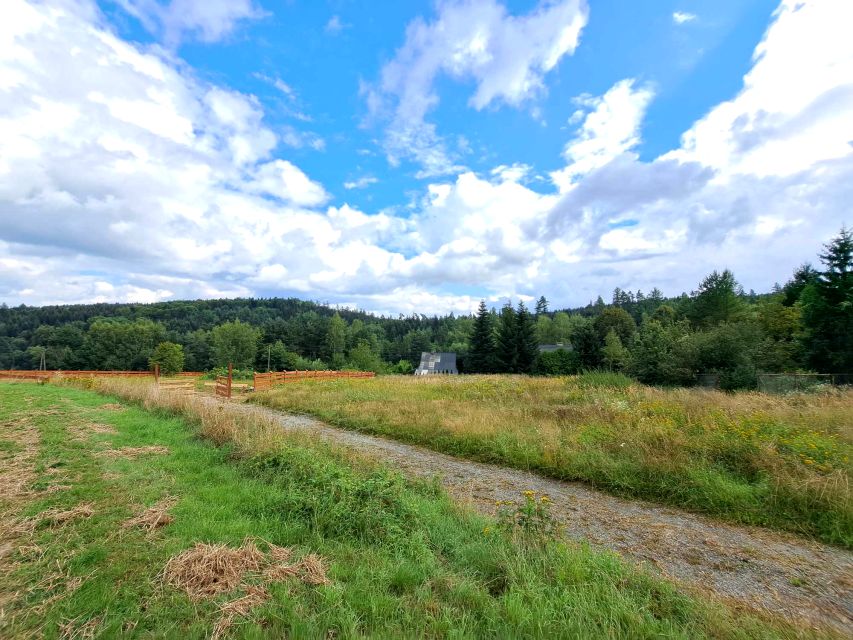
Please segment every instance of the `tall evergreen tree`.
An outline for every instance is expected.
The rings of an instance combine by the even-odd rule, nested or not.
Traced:
[[[840,373],[853,372],[853,232],[843,227],[840,233],[826,248],[826,252],[819,256],[825,268],[814,283],[806,286],[801,296],[803,304],[803,319],[806,330],[805,340],[810,364],[820,371]]]
[[[497,371],[503,373],[513,373],[518,371],[517,326],[516,314],[511,304],[507,303],[502,309],[498,320],[496,332],[496,345],[495,358]]]
[[[517,371],[521,373],[530,373],[532,369],[538,354],[538,343],[535,325],[532,317],[523,302],[520,301],[518,307],[516,314],[516,353]]]
[[[548,306],[548,302],[544,295],[538,299],[536,304],[535,311],[535,315],[537,318],[543,315],[547,315],[549,311]]]
[[[689,316],[694,325],[698,327],[710,327],[735,319],[744,305],[740,297],[743,293],[741,286],[737,282],[731,270],[726,269],[721,273],[714,271],[703,280],[694,296],[689,312]]]
[[[601,362],[601,356],[600,351],[601,343],[597,332],[592,323],[587,323],[579,326],[575,332],[572,341],[574,350],[577,354],[579,364],[582,369],[594,369],[600,366]]]
[[[466,369],[474,373],[491,373],[495,367],[495,340],[493,318],[486,306],[485,301],[481,300],[475,319],[470,341],[470,347],[466,361]]]

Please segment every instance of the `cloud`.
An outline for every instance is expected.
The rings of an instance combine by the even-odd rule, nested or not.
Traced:
[[[588,14],[585,0],[562,0],[558,2],[542,2],[530,13],[518,16],[509,14],[505,6],[496,0],[462,0],[439,3],[439,15],[430,23],[418,17],[407,26],[405,43],[383,68],[377,84],[362,87],[372,117],[387,121],[385,151],[393,167],[405,158],[420,163],[422,177],[436,176],[459,171],[453,150],[425,118],[440,102],[433,85],[438,77],[444,75],[458,81],[473,80],[476,87],[467,104],[478,111],[495,103],[518,107],[544,91],[544,77],[565,56],[574,53]]]
[[[338,15],[333,15],[328,21],[324,27],[324,31],[328,34],[334,36],[340,33],[348,26],[343,23]]]
[[[253,96],[197,79],[185,65],[160,49],[131,44],[116,37],[93,4],[75,5],[75,11],[9,0],[0,45],[0,299],[13,303],[246,296],[297,295],[388,313],[470,311],[477,305],[473,291],[493,301],[543,293],[557,305],[584,303],[614,287],[689,291],[712,268],[731,267],[746,287],[764,291],[797,264],[810,259],[846,219],[853,196],[853,44],[843,29],[851,17],[847,4],[783,2],[759,45],[739,93],[714,107],[687,130],[677,148],[651,160],[641,157],[642,122],[654,90],[628,77],[598,96],[582,96],[565,111],[575,129],[566,138],[558,191],[541,185],[534,168],[508,159],[482,174],[464,170],[431,179],[408,206],[373,212],[332,200],[326,187],[288,155],[287,131],[268,126],[263,103]],[[502,21],[522,20],[562,5],[547,4],[519,19],[499,11]],[[508,104],[511,83],[487,104]],[[486,70],[473,66],[474,100]],[[373,176],[353,176],[353,185]]]
[[[678,159],[696,159],[720,171],[722,180],[735,174],[745,173],[758,176],[793,175],[823,160],[848,157],[853,139],[853,47],[848,41],[846,25],[853,21],[853,4],[844,2],[803,3],[792,0],[784,0],[775,13],[773,23],[755,50],[753,67],[744,78],[743,89],[731,100],[719,104],[697,122],[683,135],[681,148],[670,154]]]
[[[271,162],[259,165],[255,170],[253,180],[246,185],[248,190],[267,195],[297,205],[313,207],[324,203],[330,198],[321,185],[309,179],[305,173],[288,161],[279,159]]]
[[[361,189],[369,186],[378,182],[377,178],[373,176],[363,176],[353,180],[344,182],[344,188],[348,190]]]
[[[116,0],[130,14],[137,18],[148,31],[161,36],[167,45],[174,47],[180,44],[187,37],[209,43],[219,41],[232,34],[240,22],[262,18],[266,14],[254,4],[253,0],[173,0],[164,4],[158,0]]]
[[[562,191],[567,190],[576,178],[605,165],[613,159],[635,147],[640,143],[640,127],[646,110],[654,95],[650,86],[635,87],[635,79],[625,79],[615,84],[601,97],[581,96],[574,101],[582,109],[575,111],[570,120],[576,122],[582,119],[582,123],[573,139],[565,146],[564,155],[570,165],[552,174],[552,178]]]
[[[9,34],[0,57],[0,176],[0,249],[7,258],[0,273],[0,297],[25,301],[90,300],[137,295],[141,299],[246,294],[263,291],[270,274],[269,265],[281,264],[287,281],[277,283],[278,291],[311,291],[315,272],[370,274],[395,260],[395,254],[375,246],[360,248],[358,243],[386,241],[403,227],[382,215],[342,215],[339,209],[320,210],[330,199],[324,188],[288,159],[275,156],[281,138],[265,124],[263,110],[255,97],[198,81],[170,59],[120,40],[106,28],[94,8],[89,14],[10,0]],[[345,278],[335,284],[346,289]]]
[[[672,15],[672,19],[676,24],[681,25],[686,23],[695,21],[698,17],[696,15],[691,13],[679,11],[675,11]]]

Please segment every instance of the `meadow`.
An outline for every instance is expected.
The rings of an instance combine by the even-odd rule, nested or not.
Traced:
[[[753,392],[724,393],[699,389],[666,389],[644,386],[618,374],[592,374],[566,377],[491,376],[381,377],[372,380],[330,381],[290,384],[252,396],[252,401],[278,409],[313,415],[334,425],[414,443],[457,456],[539,472],[558,479],[582,481],[618,495],[648,499],[743,524],[760,525],[790,531],[849,548],[853,547],[853,511],[849,484],[853,446],[853,391],[834,389],[776,397]]]
[[[435,483],[412,483],[383,467],[339,449],[282,432],[261,415],[177,394],[162,394],[150,385],[106,379],[92,384],[120,398],[78,388],[0,383],[0,511],[0,636],[8,638],[162,637],[167,638],[535,637],[728,638],[821,637],[820,633],[725,607],[682,592],[611,555],[541,535],[531,536],[455,507]]]

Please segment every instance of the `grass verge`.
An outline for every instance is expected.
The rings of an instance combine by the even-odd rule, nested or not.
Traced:
[[[272,430],[259,416],[195,399],[163,395],[146,387],[107,380],[102,385],[153,410],[76,388],[0,384],[0,422],[5,440],[3,469],[16,465],[17,485],[4,482],[0,584],[0,636],[7,637],[309,638],[390,637],[513,637],[748,638],[805,637],[813,634],[747,615],[679,593],[670,585],[624,565],[615,556],[547,540],[529,545],[498,529],[493,521],[458,511],[434,484],[412,484],[366,460]],[[167,511],[170,517],[149,527],[132,524],[149,511]],[[214,572],[222,581],[199,582],[194,567]],[[100,451],[133,451],[132,455],[102,455]]]
[[[311,414],[334,425],[414,443],[457,456],[539,472],[558,479],[583,481],[618,495],[648,499],[735,522],[787,530],[853,549],[853,510],[849,482],[853,449],[853,391],[835,391],[779,397],[755,393],[728,394],[696,389],[658,389],[634,383],[621,376],[590,374],[565,378],[538,378],[521,376],[383,377],[367,380],[304,381],[254,395],[250,401],[287,411]]]

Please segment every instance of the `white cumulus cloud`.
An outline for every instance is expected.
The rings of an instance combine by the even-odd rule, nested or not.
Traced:
[[[413,159],[421,165],[421,176],[425,177],[450,173],[459,169],[446,142],[426,118],[440,101],[433,84],[441,74],[459,80],[474,80],[476,88],[468,104],[477,111],[497,102],[517,107],[544,90],[543,78],[565,56],[575,51],[588,15],[585,0],[560,0],[556,2],[542,2],[528,14],[512,15],[498,0],[458,0],[439,3],[439,15],[430,23],[418,17],[407,26],[405,43],[383,68],[378,84],[364,87],[368,106],[373,116],[387,121],[385,149],[393,165],[403,159]]]

